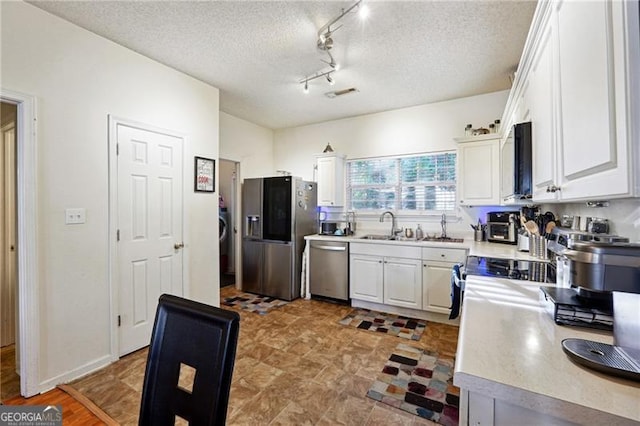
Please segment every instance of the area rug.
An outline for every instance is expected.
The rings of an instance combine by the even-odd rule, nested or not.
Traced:
[[[263,315],[267,314],[271,310],[283,306],[289,303],[272,297],[261,296],[248,293],[244,293],[237,296],[225,298],[223,304],[227,306],[238,306],[243,309]]]
[[[347,316],[340,320],[340,324],[345,325],[353,326],[360,329],[383,333],[413,340],[419,340],[426,327],[426,321],[392,314],[379,312],[362,308],[358,308],[351,311]]]
[[[368,397],[375,400],[446,426],[458,425],[459,415],[459,389],[453,386],[454,359],[440,357],[437,353],[417,348],[401,343],[395,349],[374,383],[367,393]]]

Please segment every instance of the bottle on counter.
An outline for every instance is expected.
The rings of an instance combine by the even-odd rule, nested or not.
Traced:
[[[421,240],[424,238],[424,234],[420,224],[418,224],[416,229],[415,232],[415,236],[416,240]]]
[[[495,132],[498,133],[500,132],[500,127],[501,121],[500,119],[496,119],[494,122]]]

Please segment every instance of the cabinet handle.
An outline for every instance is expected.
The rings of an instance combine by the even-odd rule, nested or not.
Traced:
[[[546,188],[546,192],[550,193],[554,193],[561,190],[561,187],[559,187],[555,185],[551,185]]]
[[[445,257],[446,255],[445,254],[441,254],[441,257]]]
[[[379,262],[380,263],[382,263],[381,259]]]

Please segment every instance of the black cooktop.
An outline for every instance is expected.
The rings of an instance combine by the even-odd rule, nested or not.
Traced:
[[[548,283],[556,283],[556,278],[555,267],[551,263],[545,262],[495,258],[474,256],[468,256],[465,266],[466,274],[471,275],[487,276],[537,282]]]

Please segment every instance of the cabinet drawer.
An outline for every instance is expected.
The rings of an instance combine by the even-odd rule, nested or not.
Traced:
[[[350,243],[350,254],[362,254],[389,257],[403,258],[416,259],[420,259],[421,254],[420,247],[405,246],[397,244],[387,244],[365,243]]]
[[[464,262],[466,258],[467,252],[465,249],[439,248],[435,247],[430,247],[426,248],[422,248],[422,259],[425,260],[441,261],[454,262]]]

